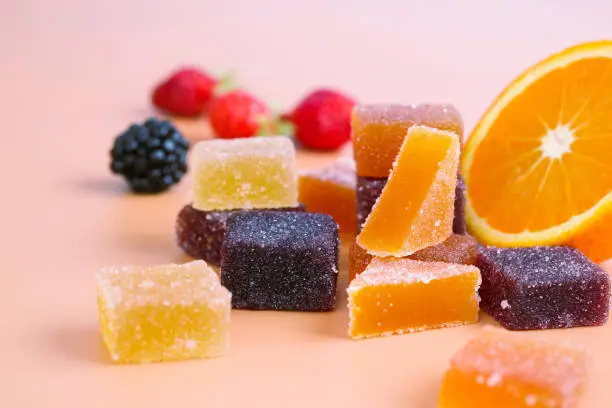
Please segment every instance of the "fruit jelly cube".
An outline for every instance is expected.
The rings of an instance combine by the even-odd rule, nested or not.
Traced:
[[[437,245],[420,250],[405,258],[427,262],[441,262],[468,265],[475,265],[479,255],[479,246],[475,238],[468,235],[452,234],[448,239]],[[364,271],[367,266],[374,257],[355,242],[349,249],[349,280],[351,280],[358,274]]]
[[[357,176],[357,186],[356,191],[357,201],[356,205],[357,209],[357,221],[358,231],[361,231],[362,226],[387,182],[388,178],[372,178]],[[462,177],[458,175],[455,193],[454,213],[453,224],[453,233],[458,234],[466,234],[465,211],[465,190],[466,186]]]
[[[194,175],[194,208],[204,211],[238,209],[294,207],[298,205],[297,196],[297,171],[294,146],[288,137],[278,136],[256,138],[203,141],[194,145],[193,154],[195,158]]]
[[[393,258],[374,258],[367,267],[365,271],[352,280],[347,291],[350,317],[349,336],[355,339],[469,324],[477,321],[479,308],[478,288],[481,280],[478,267],[437,262],[425,262],[402,258]]]
[[[189,204],[184,207],[178,214],[175,227],[177,243],[184,252],[197,259],[202,259],[216,266],[220,265],[221,259],[221,250],[227,228],[227,220],[231,215],[242,212],[255,211],[268,211],[266,210],[237,210],[215,211],[199,211]],[[273,209],[280,211],[305,211],[305,207],[301,204],[296,207],[277,209]]]
[[[460,139],[463,132],[463,124],[460,114],[452,105],[427,104],[420,105],[363,105],[355,107],[352,116],[352,137],[358,176],[382,178],[388,177],[394,162],[409,128],[414,125],[421,125],[457,133]]]
[[[560,345],[494,330],[485,329],[480,336],[471,340],[452,357],[449,368],[444,376],[438,402],[438,408],[573,408],[577,406],[586,386],[586,359],[584,351],[572,346]]]
[[[466,186],[462,176],[458,174],[456,187],[455,192],[454,210],[453,227],[453,233],[460,234],[466,234],[465,206],[466,196]]]
[[[357,225],[356,216],[356,186],[355,165],[352,159],[343,158],[326,167],[318,170],[304,172],[300,175],[298,185],[298,197],[300,202],[304,204],[309,211],[330,214],[339,225],[340,232],[350,234],[356,232]]]
[[[608,274],[577,250],[566,246],[547,247],[501,248],[488,247],[481,249],[477,263],[482,272],[483,282],[480,292],[482,308],[505,328],[515,330],[548,329],[603,325],[608,319],[610,299],[610,282]]]
[[[339,238],[337,225],[328,214],[267,211],[265,212],[247,212],[234,215],[228,220],[226,237],[222,251],[221,274],[221,282],[232,292],[232,304],[234,308],[264,310],[330,311],[335,307],[338,269]]]
[[[376,201],[382,192],[383,189],[387,182],[387,178],[372,178],[357,176],[356,193],[357,228],[360,232],[362,228]]]
[[[144,363],[219,356],[227,352],[229,345],[229,328],[231,304],[231,294],[220,283],[214,271],[204,261],[194,261],[180,265],[173,264],[147,267],[115,267],[104,269],[97,274],[97,285],[99,316],[102,336],[113,361],[120,363]]]
[[[373,255],[403,257],[419,250],[442,242],[451,235],[454,213],[454,204],[459,158],[459,137],[454,133],[421,126],[413,126],[409,130],[397,158],[391,175],[357,238],[358,244]]]
[[[359,274],[363,272],[374,257],[358,245],[357,242],[353,242],[353,244],[349,248],[349,264],[348,268],[349,282],[355,278]]]

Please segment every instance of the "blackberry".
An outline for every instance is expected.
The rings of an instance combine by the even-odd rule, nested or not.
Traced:
[[[173,125],[167,121],[150,118],[142,124],[133,124],[123,133],[116,138],[111,153],[111,172],[124,176],[132,190],[139,193],[158,193],[166,190],[173,185],[179,182],[187,170],[187,152],[189,148],[189,143]]]

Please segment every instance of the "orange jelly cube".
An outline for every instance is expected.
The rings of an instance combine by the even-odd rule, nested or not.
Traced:
[[[483,335],[472,340],[454,355],[443,381],[438,402],[438,408],[573,408],[577,406],[586,384],[586,360],[584,350],[550,343],[492,329],[485,329]]]
[[[449,327],[473,323],[478,320],[479,302],[478,291],[481,281],[480,273],[477,267],[437,262],[424,262],[401,258],[374,258],[367,267],[365,271],[352,280],[347,290],[350,320],[349,327],[349,336],[356,339],[445,327]]]
[[[423,125],[439,129],[455,132],[461,138],[463,131],[463,123],[459,112],[451,105],[422,104],[424,105],[364,105],[355,107],[352,116],[352,133],[354,156],[357,167],[357,175],[365,177],[376,177],[387,178],[395,160],[408,130],[412,125]]]
[[[341,233],[354,234],[357,230],[356,207],[356,186],[355,165],[353,159],[343,158],[328,166],[319,170],[303,172],[300,176],[298,183],[298,201],[305,206],[309,212],[318,212],[330,215],[339,226]]]
[[[475,238],[468,235],[452,234],[448,239],[437,245],[419,250],[406,258],[428,262],[441,262],[468,265],[475,265],[478,253],[478,244]],[[354,279],[357,274],[362,273],[373,258],[373,256],[368,253],[355,242],[349,249],[349,280]]]
[[[441,243],[451,235],[454,215],[454,204],[459,158],[459,140],[457,134],[422,126],[413,126],[409,130],[399,153],[392,172],[380,196],[369,214],[357,239],[358,244],[372,254],[378,256],[392,256],[401,257],[409,255],[421,249]]]

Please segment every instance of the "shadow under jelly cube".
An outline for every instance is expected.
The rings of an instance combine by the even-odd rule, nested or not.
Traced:
[[[576,249],[564,246],[551,247],[499,248],[490,247],[481,249],[477,265],[481,271],[483,281],[479,293],[481,297],[481,308],[507,329],[516,330],[525,330],[548,329],[603,325],[608,320],[610,296],[610,277],[597,265],[592,262]]]
[[[338,251],[339,245],[338,226],[330,216],[317,213],[308,213],[264,211],[241,213],[231,216],[227,225],[227,233],[222,251],[221,272],[221,282],[232,294],[232,307],[239,309],[304,311],[329,311],[335,307],[338,270]]]

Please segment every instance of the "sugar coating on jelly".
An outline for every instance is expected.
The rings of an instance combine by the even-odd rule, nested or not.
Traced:
[[[489,247],[481,249],[477,263],[483,275],[483,282],[480,292],[482,298],[481,307],[496,320],[508,329],[519,330],[547,329],[602,325],[608,320],[610,299],[610,280],[608,274],[587,258],[578,250],[567,246],[554,246],[550,247],[502,248]]]
[[[428,262],[418,261],[407,258],[381,258],[375,257],[369,265],[360,280],[355,286],[366,285],[375,285],[383,283],[423,283],[427,284],[436,279],[443,279],[451,276],[455,276],[466,272],[476,270],[477,268],[463,265],[440,262]]]
[[[468,235],[452,234],[447,240],[437,245],[425,248],[405,258],[427,262],[441,262],[468,265],[475,265],[479,255],[479,246],[475,238]],[[349,250],[349,279],[351,280],[358,274],[364,271],[369,263],[374,257],[368,253],[355,242]]]
[[[261,208],[280,208],[297,206],[297,170],[294,145],[287,137],[279,136],[225,140],[212,140],[199,142],[193,147],[194,165],[194,208],[204,211]]]
[[[440,104],[424,104],[420,105],[360,105],[355,107],[352,116],[352,133],[354,156],[357,166],[357,175],[367,177],[384,178],[388,177],[406,134],[407,130],[414,125],[422,125],[456,133],[461,137],[463,130],[463,123],[459,112],[452,105]]]
[[[356,276],[351,282],[348,289],[349,327],[349,336],[355,339],[412,332],[436,328],[457,326],[476,322],[478,318],[478,288],[481,282],[479,270],[473,266],[433,262],[424,262],[403,258],[390,258],[375,258],[369,263],[364,272]]]
[[[264,310],[329,311],[335,307],[338,269],[338,253],[339,247],[338,226],[329,215],[317,213],[283,212],[267,211],[265,212],[250,212],[233,215],[228,221],[227,232],[222,252],[221,273],[221,281],[232,293],[232,304],[234,308]]]
[[[220,265],[221,257],[221,250],[227,229],[227,221],[231,215],[241,212],[250,211],[266,211],[265,209],[257,210],[236,210],[214,211],[202,211],[196,210],[191,204],[187,204],[178,214],[175,226],[176,238],[178,246],[187,254],[197,259],[202,259],[211,264],[216,265]],[[305,211],[305,207],[301,204],[296,207],[277,209],[273,209],[279,211]]]
[[[96,276],[100,325],[103,338],[113,361],[121,363],[145,363],[218,356],[227,352],[229,345],[229,328],[231,295],[220,283],[216,274],[204,261],[194,261],[180,265],[173,264],[145,267],[115,267],[102,269]]]
[[[340,158],[331,164],[320,169],[304,171],[300,174],[298,186],[299,196],[299,201],[305,205],[308,211],[324,213],[332,216],[339,226],[342,233],[354,233],[357,227],[356,216],[356,186],[355,165],[353,160],[349,158]]]
[[[452,234],[448,239],[437,245],[425,248],[409,256],[412,259],[424,261],[434,261],[467,265],[474,265],[479,254],[478,250],[479,246],[475,238],[467,235],[456,234]]]
[[[558,344],[487,328],[477,337],[471,340],[452,357],[441,388],[438,407],[442,408],[467,407],[477,408],[492,407],[508,408],[515,407],[547,407],[570,408],[576,407],[584,391],[587,379],[586,356],[584,349],[572,345]]]
[[[355,189],[356,185],[355,166],[355,161],[351,158],[345,157],[341,157],[327,166],[317,169],[307,170],[300,172],[300,176],[308,176],[332,183]]]

